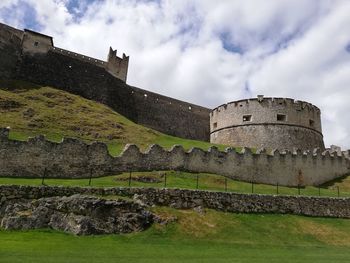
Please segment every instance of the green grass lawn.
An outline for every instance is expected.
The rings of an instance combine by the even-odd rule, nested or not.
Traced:
[[[261,184],[253,184],[234,180],[226,179],[222,176],[218,175],[202,173],[196,174],[184,172],[168,171],[164,171],[156,172],[132,172],[130,183],[131,187],[184,188],[182,189],[197,189],[197,176],[198,178],[198,189],[202,190],[223,191],[242,193],[276,194],[283,195],[298,195],[300,190],[300,195],[313,196],[327,196],[334,197],[338,196],[338,191],[337,187],[339,187],[339,196],[344,197],[350,197],[350,189],[347,187],[350,181],[350,177],[343,178],[341,183],[337,181],[321,187],[321,188],[309,186],[304,188],[286,187],[279,186],[278,191],[276,186]],[[119,175],[96,178],[92,178],[91,182],[91,186],[96,187],[129,187],[129,173],[124,173]],[[60,186],[58,185],[69,186],[89,186],[89,179],[47,179],[44,180],[45,185]],[[42,179],[16,178],[4,178],[0,177],[0,184],[35,185],[42,185]],[[151,178],[159,181],[151,183],[140,182],[138,178]],[[166,175],[166,184],[165,181],[165,173]]]
[[[202,215],[190,210],[177,210],[169,208],[161,208],[155,207],[153,211],[164,217],[175,216],[177,221],[166,226],[155,224],[145,232],[123,235],[95,236],[79,237],[59,232],[46,230],[20,231],[0,231],[0,262],[115,262],[350,262],[350,220],[340,219],[311,218],[298,216],[278,215],[231,214],[208,210]]]

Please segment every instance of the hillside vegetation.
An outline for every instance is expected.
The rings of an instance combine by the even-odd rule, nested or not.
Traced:
[[[203,142],[178,138],[166,135],[159,132],[134,123],[123,116],[115,112],[110,108],[104,105],[63,91],[48,87],[44,87],[21,81],[0,81],[0,127],[10,127],[11,131],[10,138],[25,140],[30,136],[45,134],[48,140],[59,141],[64,137],[72,137],[79,138],[89,141],[97,140],[105,142],[109,145],[110,152],[114,155],[121,152],[125,144],[130,143],[137,144],[143,151],[148,145],[156,143],[168,148],[175,144],[182,144],[186,150],[192,147],[207,149],[213,144]],[[223,150],[226,146],[218,146]]]
[[[177,210],[170,208],[154,207],[153,211],[160,216],[174,222],[165,225],[155,224],[145,232],[123,235],[95,236],[78,237],[60,232],[46,230],[24,231],[0,231],[0,262],[6,262],[144,262],[267,262],[350,262],[350,221],[345,219],[312,218],[299,216],[281,215],[234,214],[205,210],[201,212],[190,210]]]

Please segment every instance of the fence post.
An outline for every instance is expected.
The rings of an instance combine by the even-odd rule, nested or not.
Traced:
[[[131,177],[132,173],[130,170],[129,175],[128,185],[130,188],[131,184]]]
[[[44,172],[42,177],[42,181],[41,184],[44,185],[46,184],[44,182],[47,170],[45,167]]]
[[[339,198],[340,194],[339,185],[338,187],[337,185],[337,195]]]
[[[92,167],[90,170],[89,184],[89,186],[91,186],[92,174]]]
[[[279,186],[277,182],[276,187],[276,193],[278,196],[279,192]]]
[[[199,176],[197,173],[196,182],[196,188],[198,191],[199,185]]]
[[[164,176],[164,188],[166,188],[167,182],[167,173],[165,173]]]
[[[225,192],[227,192],[227,177],[225,177]]]
[[[254,182],[252,180],[251,185],[251,192],[254,193]]]

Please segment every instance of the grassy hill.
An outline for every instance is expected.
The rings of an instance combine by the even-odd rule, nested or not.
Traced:
[[[0,262],[7,262],[159,262],[279,262],[349,262],[350,258],[350,220],[342,219],[313,218],[287,215],[271,215],[237,214],[218,212],[206,209],[204,213],[199,213],[192,210],[177,210],[169,208],[156,207],[152,210],[164,218],[171,218],[175,221],[167,225],[154,224],[151,228],[141,233],[122,235],[78,237],[60,232],[46,230],[24,231],[0,231]]]
[[[126,143],[133,143],[138,145],[141,149],[145,149],[148,145],[156,143],[168,148],[175,144],[182,144],[186,150],[192,147],[207,149],[213,144],[203,142],[178,138],[166,135],[159,132],[134,123],[105,105],[59,90],[48,87],[44,87],[21,81],[0,81],[0,127],[10,127],[11,131],[10,138],[24,140],[31,136],[43,134],[50,140],[59,141],[64,137],[72,137],[79,138],[89,141],[97,140],[105,142],[109,145],[110,152],[114,155],[120,152]],[[223,150],[225,146],[217,146]]]

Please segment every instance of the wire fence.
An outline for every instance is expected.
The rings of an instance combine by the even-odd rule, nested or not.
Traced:
[[[350,177],[348,183],[349,187],[347,187],[346,177],[340,185],[335,184],[324,186],[305,186],[290,187],[282,186],[277,183],[274,185],[259,184],[252,182],[243,182],[234,180],[223,176],[211,174],[200,174],[172,171],[140,172],[129,172],[113,176],[99,177],[92,177],[92,171],[87,179],[63,179],[47,178],[45,169],[41,177],[37,179],[11,178],[0,178],[0,184],[13,184],[36,185],[56,186],[107,187],[143,187],[166,188],[174,188],[198,190],[244,193],[278,195],[324,196],[325,197],[350,197]]]

